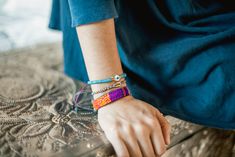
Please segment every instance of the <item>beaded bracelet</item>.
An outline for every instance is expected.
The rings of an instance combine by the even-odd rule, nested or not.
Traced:
[[[121,78],[125,78],[127,75],[124,73],[123,73],[119,75],[114,75],[109,78],[105,79],[99,80],[88,81],[87,83],[91,85],[92,84],[96,84],[107,83],[115,81],[116,82],[120,81]]]
[[[123,80],[119,82],[117,82],[111,85],[97,91],[92,92],[91,94],[93,95],[105,92],[109,90],[114,88],[118,88],[122,86],[122,85],[126,83],[126,82],[127,81]]]
[[[130,95],[130,93],[127,87],[125,86],[126,87],[119,88],[109,92],[109,93],[103,95],[92,101],[93,107],[96,112],[99,108],[100,108],[115,101],[124,97]]]

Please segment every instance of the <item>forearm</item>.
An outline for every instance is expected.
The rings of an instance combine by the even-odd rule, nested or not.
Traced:
[[[91,80],[103,79],[115,74],[119,74],[123,73],[119,56],[117,48],[115,33],[114,24],[114,20],[112,19],[108,19],[110,20],[106,20],[99,22],[90,24],[79,26],[77,28],[78,37],[79,39],[83,54],[89,78]],[[92,90],[96,90],[100,89],[105,86],[107,86],[107,84],[99,84],[95,85],[92,85]]]
[[[161,116],[160,112],[149,104],[134,98],[130,96],[131,97],[126,97],[114,102],[99,109],[98,116],[98,120],[101,127],[104,131],[107,137],[114,147],[117,156],[154,156],[164,154],[166,147],[165,145],[170,143],[170,127],[165,118]],[[103,79],[115,74],[119,74],[123,73],[119,56],[116,44],[115,32],[113,19],[77,27],[78,36],[80,41],[87,70],[90,81],[91,80]],[[101,84],[97,85],[92,85],[92,90],[98,90],[107,85],[108,84]],[[129,114],[134,113],[136,114]]]

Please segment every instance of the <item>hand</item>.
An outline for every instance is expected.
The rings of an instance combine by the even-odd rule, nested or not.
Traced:
[[[162,115],[159,110],[155,108],[149,104],[142,101],[134,98],[131,96],[127,96],[103,107],[98,110],[98,121],[101,127],[104,131],[106,136],[113,146],[117,156],[120,157],[153,157],[162,155],[166,149],[166,145],[170,144],[170,126],[168,122]]]

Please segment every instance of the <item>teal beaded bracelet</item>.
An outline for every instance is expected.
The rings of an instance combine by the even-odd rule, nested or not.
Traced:
[[[99,80],[88,81],[87,83],[90,85],[95,84],[107,83],[115,81],[116,82],[120,81],[121,78],[125,78],[127,75],[125,73],[121,73],[123,74],[111,76],[110,78]]]

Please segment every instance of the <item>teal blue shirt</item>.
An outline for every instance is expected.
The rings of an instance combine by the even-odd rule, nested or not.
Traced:
[[[165,114],[203,125],[228,129],[235,129],[235,7],[232,0],[146,0],[139,1],[132,0],[53,0],[52,14],[50,22],[50,28],[59,29],[63,31],[64,62],[64,69],[66,74],[73,78],[78,79],[84,82],[88,82],[88,77],[75,27],[78,26],[111,18],[115,18],[115,26],[119,52],[124,72],[127,73],[127,84],[133,96],[139,99],[146,101],[160,110]]]

